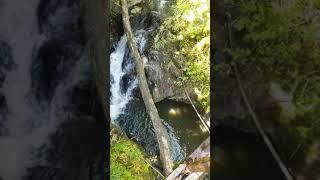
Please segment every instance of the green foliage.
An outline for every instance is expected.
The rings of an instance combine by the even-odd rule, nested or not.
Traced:
[[[320,44],[319,38],[320,28],[320,19],[319,14],[320,0],[300,0],[292,2],[285,1],[271,0],[262,1],[258,0],[243,0],[237,1],[229,0],[225,0],[225,6],[236,7],[235,14],[229,14],[234,21],[233,26],[240,48],[230,49],[226,51],[230,54],[234,62],[243,64],[249,62],[254,64],[262,70],[268,79],[280,82],[285,89],[293,94],[293,100],[297,108],[297,115],[292,121],[292,131],[296,132],[303,139],[312,139],[317,136],[320,137],[319,119],[320,95]]]
[[[202,0],[198,1],[194,0],[178,0],[171,8],[171,16],[165,19],[154,39],[154,47],[156,50],[166,52],[169,58],[166,61],[169,70],[173,65],[181,70],[181,75],[176,84],[188,83],[196,87],[199,94],[199,100],[207,111],[209,111],[210,101],[210,25],[210,17],[209,0]]]
[[[315,37],[316,33],[318,33],[319,23],[317,26],[312,22],[320,19],[310,15],[306,15],[306,11],[309,11],[312,1],[307,1],[301,0],[291,5],[283,5],[283,7],[274,0],[262,1],[250,0],[248,1],[240,1],[239,4],[240,18],[233,24],[238,33],[241,41],[246,48],[243,49],[232,54],[236,60],[241,61],[244,59],[254,61],[265,69],[279,76],[289,76],[289,78],[296,79],[298,75],[305,73],[307,70],[311,70],[319,69],[320,62],[319,45]],[[298,71],[294,74],[291,70]]]
[[[147,163],[146,164],[145,159],[142,152],[137,145],[133,142],[129,140],[121,139],[119,139],[112,147],[111,145],[110,162],[110,170],[111,176],[110,174],[111,179],[118,180],[136,179],[139,180],[151,179],[155,179],[154,175],[151,169]]]

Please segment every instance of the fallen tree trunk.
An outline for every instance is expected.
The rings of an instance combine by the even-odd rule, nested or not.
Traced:
[[[164,172],[167,176],[171,172],[173,167],[173,163],[170,156],[169,142],[167,133],[164,128],[153,100],[148,86],[142,59],[137,48],[136,43],[131,27],[129,19],[127,0],[121,0],[122,16],[123,23],[126,36],[128,40],[128,43],[131,54],[135,62],[137,74],[139,82],[139,87],[148,113],[152,122],[156,135],[159,146],[160,152],[160,157],[164,170]]]

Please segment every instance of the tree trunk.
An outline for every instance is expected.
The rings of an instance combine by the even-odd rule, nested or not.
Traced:
[[[160,152],[160,157],[164,170],[164,172],[167,176],[171,172],[173,167],[173,163],[170,157],[170,151],[169,146],[168,135],[164,128],[153,100],[150,91],[148,87],[147,80],[145,74],[143,63],[142,59],[136,46],[136,42],[132,31],[129,19],[127,0],[121,0],[122,16],[124,28],[128,41],[129,48],[135,62],[137,74],[139,82],[139,87],[148,113],[152,122],[156,135],[159,146]]]

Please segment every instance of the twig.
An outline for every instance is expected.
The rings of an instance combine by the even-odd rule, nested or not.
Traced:
[[[184,86],[182,87],[184,87],[184,91],[193,108],[195,111],[201,122],[202,123],[209,133],[210,133],[210,129],[199,113],[196,108],[188,94]]]
[[[301,148],[301,147],[307,143],[308,142],[304,141],[300,143],[290,156],[288,160],[289,162]],[[316,122],[313,121],[311,125],[310,130],[313,130],[316,126],[315,127],[316,123]]]
[[[299,84],[303,81],[305,81],[303,80],[309,76],[313,75],[319,72],[320,71],[312,71],[304,75],[300,78],[296,80],[294,84],[290,93],[292,97],[293,94],[296,90]]]
[[[295,155],[299,150],[305,143],[306,142],[301,142],[303,143],[300,143],[290,156],[288,159],[289,162]]]
[[[302,88],[301,96],[304,96],[305,91],[308,85],[310,80],[308,79],[307,79],[305,84],[304,85],[303,90]]]
[[[161,177],[165,178],[165,177],[158,169],[151,165],[152,164],[147,161],[148,160],[143,159],[150,167],[158,173]]]

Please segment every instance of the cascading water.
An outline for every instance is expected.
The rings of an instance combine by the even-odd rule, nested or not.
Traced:
[[[113,123],[123,111],[127,103],[129,102],[132,97],[132,90],[136,87],[137,81],[136,77],[134,81],[135,82],[131,82],[131,85],[125,93],[122,93],[121,88],[121,81],[123,77],[127,72],[128,70],[132,68],[133,64],[131,63],[125,66],[123,70],[122,66],[124,59],[125,52],[127,44],[127,40],[125,35],[124,35],[118,43],[116,49],[110,56],[110,66],[111,72],[110,70],[111,80],[111,95],[112,93],[110,104],[110,116]]]
[[[70,136],[82,136],[78,134],[89,135],[93,145],[98,138],[90,136],[99,130],[90,121],[76,122],[81,117],[94,116],[82,109],[92,109],[89,101],[95,100],[91,95],[93,81],[91,69],[82,42],[81,28],[79,24],[79,1],[71,0],[62,1],[48,0],[31,0],[27,1],[11,0],[0,1],[0,126],[0,180],[17,180],[26,179],[39,180],[52,178],[57,179],[79,179],[78,175],[83,179],[92,179],[92,172],[90,177],[85,177],[86,170],[81,169],[88,167],[88,159],[74,157],[77,153],[88,148],[81,144],[75,149],[68,144]],[[63,124],[73,122],[73,130],[64,130]],[[77,128],[87,127],[91,126],[92,130],[84,129],[79,133]],[[89,161],[93,163],[94,159]],[[86,166],[82,167],[84,162]]]
[[[28,151],[31,145],[41,140],[35,140],[31,142],[28,136],[32,134],[26,134],[29,119],[35,115],[31,106],[29,106],[26,96],[31,86],[31,80],[29,72],[29,67],[31,63],[31,59],[33,48],[41,38],[36,32],[37,23],[35,13],[35,8],[38,4],[38,0],[32,0],[27,3],[21,3],[21,1],[13,0],[3,2],[3,7],[1,7],[0,26],[0,34],[1,40],[6,42],[10,48],[11,51],[6,53],[11,54],[12,59],[10,63],[15,64],[17,67],[6,73],[4,81],[1,89],[1,93],[4,97],[8,111],[6,115],[6,121],[2,123],[6,130],[6,132],[0,138],[0,145],[1,149],[0,158],[0,175],[5,179],[19,180],[24,172],[24,168],[28,160]],[[3,63],[2,58],[0,63],[1,65]]]
[[[110,101],[110,116],[113,123],[115,123],[115,121],[119,116],[120,114],[124,113],[125,108],[128,103],[132,98],[132,94],[134,89],[138,86],[138,81],[135,76],[130,79],[124,79],[126,75],[130,75],[134,70],[134,65],[133,60],[129,59],[128,55],[127,40],[125,34],[121,39],[116,46],[115,51],[111,53],[110,58],[110,66],[111,72],[110,70],[111,80],[111,93],[112,95]],[[144,36],[145,30],[141,30],[136,32],[136,38],[139,49],[141,53],[143,52],[146,44],[146,39]],[[122,86],[126,82],[126,87]],[[127,56],[125,56],[126,54],[127,52]]]

